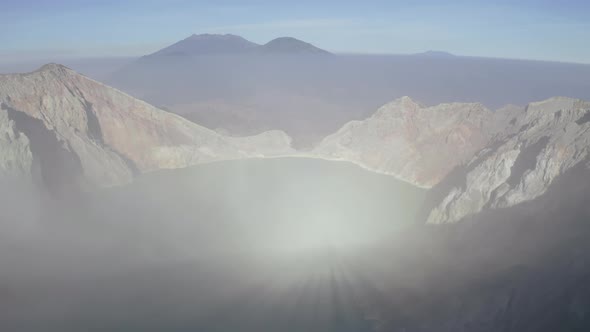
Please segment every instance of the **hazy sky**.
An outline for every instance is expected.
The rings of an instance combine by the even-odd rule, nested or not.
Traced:
[[[411,53],[429,50],[442,50],[464,55],[536,59],[590,63],[590,0],[552,1],[547,0],[451,1],[421,0],[345,1],[216,0],[194,1],[178,0],[2,0],[0,27],[0,62],[51,57],[112,56],[142,55],[152,52],[195,33],[234,33],[256,42],[262,43],[279,36],[291,36],[302,39],[334,52],[375,53]]]

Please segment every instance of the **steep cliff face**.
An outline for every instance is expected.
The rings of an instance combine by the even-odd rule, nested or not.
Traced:
[[[78,182],[100,186],[110,186],[129,182],[135,174],[166,168],[178,168],[209,161],[242,158],[291,151],[289,139],[281,132],[265,133],[255,137],[239,138],[229,138],[177,116],[158,109],[117,90],[78,74],[62,65],[50,64],[32,73],[0,76],[1,130],[7,133],[0,142],[10,154],[3,154],[3,158],[14,158],[17,162],[2,162],[2,168],[20,168],[25,170],[30,167],[27,158],[38,159],[46,180],[57,177],[78,177]]]
[[[480,104],[474,103],[460,103],[442,104],[432,107],[423,107],[406,96],[383,106],[372,116],[366,120],[349,122],[336,133],[327,137],[312,151],[322,158],[348,160],[371,170],[392,175],[419,186],[430,187],[436,184],[456,166],[467,161],[479,150],[487,144],[492,135],[494,124],[493,113]]]
[[[7,110],[0,110],[0,177],[13,176],[22,176],[31,173],[32,163],[32,155],[30,149],[30,141],[23,133],[18,131],[15,127],[14,121],[10,120]]]
[[[470,162],[445,184],[446,188],[428,217],[428,223],[438,224],[456,222],[486,209],[505,208],[534,199],[544,194],[554,180],[568,170],[582,163],[587,163],[590,144],[590,103],[570,98],[558,97],[539,102],[529,104],[523,111],[511,113],[507,120],[508,125],[498,132],[486,147],[481,150]]]
[[[580,162],[555,178],[543,194],[533,199],[505,208],[485,209],[456,224],[428,225],[422,229],[430,230],[412,241],[418,248],[406,254],[410,261],[426,270],[424,280],[415,282],[405,295],[393,294],[395,305],[382,316],[390,318],[384,331],[519,331],[590,331],[590,263],[590,241],[590,206],[587,201],[590,194],[590,170],[585,162]]]

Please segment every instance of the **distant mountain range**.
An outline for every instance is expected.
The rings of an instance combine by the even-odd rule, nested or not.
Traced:
[[[191,36],[159,51],[132,61],[111,75],[105,82],[131,95],[211,129],[232,135],[250,135],[271,129],[281,129],[292,137],[296,146],[309,148],[351,120],[364,119],[382,105],[402,96],[409,96],[425,105],[458,102],[479,102],[492,111],[508,104],[523,105],[558,95],[590,100],[590,66],[574,64],[458,56],[442,51],[428,51],[423,53],[400,55],[333,55],[307,42],[288,37],[277,38],[263,45],[257,44],[235,35],[218,35],[207,34]]]
[[[223,55],[265,54],[282,55],[292,54],[303,55],[301,54],[314,55],[329,55],[330,53],[313,45],[291,37],[285,37],[277,38],[263,45],[249,41],[242,37],[230,34],[194,34],[176,43],[149,55],[146,57],[175,56]]]

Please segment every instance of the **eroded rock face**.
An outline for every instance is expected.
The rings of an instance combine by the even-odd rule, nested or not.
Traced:
[[[509,207],[524,202],[532,200],[544,194],[554,180],[568,170],[582,163],[587,163],[590,143],[590,103],[570,98],[558,97],[530,104],[523,110],[506,117],[508,125],[495,135],[491,142],[471,160],[450,188],[430,213],[426,222],[435,224],[456,222],[485,209],[493,209]]]
[[[38,151],[59,150],[71,160],[68,173],[80,173],[80,181],[93,186],[113,186],[131,181],[135,174],[166,168],[178,168],[215,160],[243,158],[280,153],[291,153],[290,140],[283,132],[264,133],[255,137],[237,138],[226,137],[175,115],[158,109],[117,90],[78,74],[62,65],[50,64],[32,73],[0,76],[0,129],[4,135],[0,138],[3,154],[0,160],[0,168],[25,173],[30,166],[30,160],[36,158],[34,149],[27,149],[28,144],[40,147]],[[61,157],[46,156],[41,168],[62,169]],[[48,141],[55,141],[50,148],[43,144]]]
[[[33,159],[29,144],[29,140],[23,133],[18,131],[15,127],[14,121],[10,120],[8,116],[8,111],[0,109],[0,177],[9,177],[13,176],[22,177],[28,177],[31,173]]]
[[[430,187],[436,184],[450,172],[455,166],[470,160],[474,154],[487,144],[492,135],[494,124],[493,113],[480,104],[474,103],[460,103],[442,104],[432,107],[423,107],[406,96],[383,106],[372,116],[366,120],[349,122],[336,133],[327,137],[314,149],[313,153],[324,158],[350,161],[371,170],[392,175],[419,186]]]

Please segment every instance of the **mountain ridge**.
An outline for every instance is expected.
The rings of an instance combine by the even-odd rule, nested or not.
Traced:
[[[590,103],[579,99],[564,97],[553,97],[543,101],[530,103],[519,112],[509,115],[504,122],[509,124],[497,132],[487,145],[455,174],[454,179],[447,181],[446,188],[436,201],[426,220],[430,224],[455,223],[469,218],[483,211],[507,208],[533,200],[543,195],[555,181],[568,171],[578,166],[589,168],[588,160],[590,145]]]
[[[314,46],[314,45],[292,37],[280,37],[274,39],[263,45],[260,48],[262,53],[283,54],[298,54],[331,55],[332,53]]]
[[[330,159],[344,159],[361,165],[372,170],[392,175],[421,187],[428,188],[437,183],[457,165],[467,160],[490,140],[493,126],[493,113],[479,103],[449,103],[426,107],[405,96],[383,106],[367,119],[348,122],[335,133],[326,137],[312,152],[318,155]]]
[[[56,183],[74,181],[101,187],[119,185],[132,181],[136,175],[160,169],[181,168],[209,161],[280,156],[297,156],[349,161],[375,172],[389,174],[419,187],[436,188],[440,194],[426,219],[435,224],[456,222],[484,210],[505,208],[531,200],[542,195],[556,178],[584,161],[590,146],[590,103],[579,99],[564,97],[554,97],[522,107],[510,106],[493,112],[479,103],[445,103],[427,107],[407,97],[399,98],[381,107],[366,119],[348,122],[309,151],[297,151],[291,147],[291,138],[282,131],[273,130],[249,137],[234,137],[226,136],[155,107],[118,90],[88,78],[62,65],[51,63],[29,73],[0,75],[0,148],[3,152],[0,162],[0,174],[26,176]],[[440,190],[441,183],[448,186]]]
[[[13,148],[19,142],[21,148],[33,153],[28,160],[21,161],[31,171],[35,167],[46,173],[42,178],[46,183],[51,176],[69,182],[68,174],[62,172],[64,159],[57,156],[66,156],[81,179],[74,179],[99,187],[123,184],[131,181],[136,174],[164,168],[177,168],[209,161],[239,158],[291,151],[290,138],[283,133],[276,131],[251,137],[226,137],[174,114],[163,111],[125,93],[79,74],[62,65],[48,64],[31,73],[0,75],[0,117],[5,119],[5,129],[9,140],[6,145]],[[8,170],[13,168],[14,161],[6,162],[0,169]],[[253,146],[247,142],[252,141],[258,143]]]
[[[145,56],[149,58],[163,56],[188,56],[211,55],[245,55],[268,54],[276,55],[281,54],[307,55],[332,54],[311,44],[292,37],[279,37],[272,40],[263,45],[252,42],[240,36],[231,34],[194,34],[186,38],[171,45]]]
[[[236,35],[228,34],[219,35],[209,34],[198,35],[194,34],[173,44],[146,56],[148,57],[165,56],[182,56],[212,54],[233,54],[244,53],[259,46],[259,45]]]

